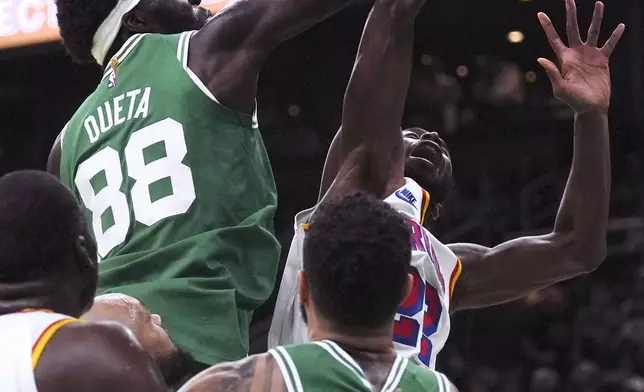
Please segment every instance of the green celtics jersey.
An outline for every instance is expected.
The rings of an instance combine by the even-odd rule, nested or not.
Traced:
[[[373,389],[364,372],[355,360],[338,345],[332,341],[326,340],[303,344],[278,347],[269,351],[276,361],[279,367],[288,391],[293,392],[333,391],[338,392],[373,392]],[[381,392],[450,392],[450,383],[444,375],[435,371],[411,363],[399,354],[394,362],[383,387]]]
[[[187,66],[188,49],[193,31],[176,35],[141,34],[130,38],[113,58],[98,87],[80,107],[61,134],[61,180],[77,194],[85,208],[97,242],[100,260],[100,293],[119,292],[138,298],[163,319],[163,324],[178,345],[192,353],[198,361],[208,364],[240,359],[247,355],[249,326],[253,311],[268,298],[274,287],[280,248],[273,232],[273,219],[277,203],[276,189],[267,154],[253,116],[236,112],[221,105]]]

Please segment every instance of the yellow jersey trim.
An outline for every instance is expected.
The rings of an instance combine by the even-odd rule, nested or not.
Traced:
[[[425,189],[421,188],[422,190],[422,197],[421,210],[420,225],[424,225],[429,204],[431,198],[430,195]]]
[[[77,319],[63,319],[53,323],[47,327],[36,341],[32,349],[32,369],[36,369],[37,365],[46,346],[54,335],[63,327],[69,324],[79,322],[81,321]]]
[[[454,270],[450,279],[449,296],[451,300],[451,296],[452,297],[455,285],[459,278],[461,274],[462,270],[462,264],[460,260],[461,259],[457,259],[457,262]]]

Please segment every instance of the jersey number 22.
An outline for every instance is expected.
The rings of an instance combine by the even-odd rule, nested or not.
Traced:
[[[420,343],[418,358],[424,365],[429,367],[433,348],[430,338],[437,331],[442,311],[442,306],[436,290],[432,285],[424,281],[417,269],[413,268],[411,272],[413,279],[413,285],[411,293],[399,307],[394,325],[393,340],[402,345],[416,348]],[[408,224],[412,227],[412,249],[423,251],[428,251],[419,236],[413,235],[421,232],[421,228],[416,222],[409,220]],[[416,318],[418,313],[422,313],[422,324]]]

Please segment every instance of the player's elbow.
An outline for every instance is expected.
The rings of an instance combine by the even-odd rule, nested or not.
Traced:
[[[588,252],[588,256],[584,263],[585,268],[587,273],[595,271],[603,262],[607,256],[607,251],[605,241]]]
[[[607,251],[606,241],[604,237],[603,239],[590,242],[586,241],[575,240],[572,246],[572,259],[578,267],[581,273],[590,273],[596,270],[606,258]]]

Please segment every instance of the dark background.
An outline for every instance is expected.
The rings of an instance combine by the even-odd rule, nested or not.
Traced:
[[[564,0],[430,0],[417,21],[415,64],[404,125],[438,130],[451,147],[456,184],[443,217],[436,224],[435,233],[445,242],[460,240],[492,245],[521,234],[543,231],[551,227],[572,154],[572,113],[553,99],[548,79],[536,62],[537,57],[553,57],[535,16],[538,11],[547,12],[557,27],[564,27]],[[608,259],[598,272],[505,306],[455,315],[450,343],[441,356],[441,366],[464,391],[644,391],[644,363],[644,339],[632,337],[633,331],[644,330],[644,306],[639,304],[644,235],[643,137],[644,127],[644,0],[607,0],[603,36],[604,40],[619,22],[627,23],[627,31],[612,59],[613,92],[611,134],[614,179]],[[271,158],[281,200],[276,223],[281,242],[289,247],[294,213],[314,205],[327,147],[339,125],[342,97],[370,3],[360,2],[313,29],[280,46],[269,59],[260,78],[259,107],[260,126]],[[44,168],[50,147],[59,131],[100,79],[100,68],[74,65],[59,43],[0,51],[0,174],[23,168]],[[593,0],[578,0],[581,30],[586,31],[591,16]],[[519,45],[508,42],[507,33],[514,30],[521,30],[526,38]],[[272,311],[270,302],[256,316],[259,328]]]

